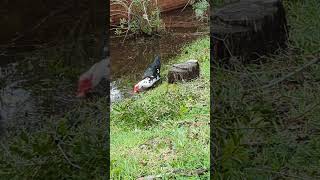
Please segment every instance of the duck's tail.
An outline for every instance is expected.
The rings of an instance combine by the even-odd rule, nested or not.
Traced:
[[[161,66],[160,55],[157,55],[155,58],[155,63],[157,66]]]

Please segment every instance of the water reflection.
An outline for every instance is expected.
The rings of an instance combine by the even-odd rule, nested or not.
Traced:
[[[34,99],[31,94],[28,90],[22,88],[20,84],[24,82],[22,81],[17,81],[12,83],[1,89],[0,94],[0,100],[1,98],[0,107],[0,112],[2,117],[2,121],[5,122],[10,122],[17,121],[14,123],[21,123],[25,124],[25,122],[21,122],[21,120],[30,119],[36,119],[37,115],[37,107]]]
[[[69,59],[59,53],[55,48],[51,48],[29,52],[22,55],[16,54],[12,54],[12,56],[0,56],[0,126],[4,126],[7,128],[33,127],[41,124],[43,120],[55,116],[63,116],[70,110],[80,104],[82,102],[76,96],[76,92],[77,80],[81,72],[82,72],[96,62],[98,58],[90,58],[82,60],[75,57]]]

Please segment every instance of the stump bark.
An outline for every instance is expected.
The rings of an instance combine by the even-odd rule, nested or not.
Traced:
[[[280,0],[240,0],[240,2],[230,4],[217,10],[211,17],[211,48],[213,52],[211,52],[211,59],[219,63],[228,64],[230,57],[239,57],[240,62],[248,63],[252,62],[261,56],[272,53],[279,48],[285,48],[287,39],[287,23],[284,8]]]
[[[199,77],[200,69],[199,64],[197,60],[188,60],[187,62],[179,64],[174,64],[171,68],[168,73],[168,83],[174,83],[180,81],[188,81],[196,78]]]

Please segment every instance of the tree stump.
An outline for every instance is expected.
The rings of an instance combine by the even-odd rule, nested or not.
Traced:
[[[187,62],[179,64],[176,64],[172,65],[172,66],[168,73],[168,83],[174,83],[180,81],[188,81],[196,78],[199,77],[200,69],[199,64],[197,60],[188,60]]]
[[[211,17],[211,48],[214,61],[224,64],[229,62],[230,57],[239,57],[239,61],[243,63],[249,63],[260,57],[262,55],[266,55],[272,53],[278,49],[286,47],[287,35],[287,23],[284,8],[280,0],[240,0],[240,2],[230,4],[217,10]]]

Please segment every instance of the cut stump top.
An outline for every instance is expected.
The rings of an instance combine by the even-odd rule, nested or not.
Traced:
[[[228,58],[234,56],[239,58],[242,62],[252,62],[259,58],[260,56],[273,53],[279,48],[286,47],[287,35],[287,24],[285,10],[282,4],[281,0],[240,0],[240,2],[229,4],[217,10],[211,17],[211,42],[213,45],[213,56],[211,59],[216,59],[218,62],[230,64]]]
[[[180,81],[186,81],[197,78],[199,75],[200,70],[198,61],[191,59],[193,60],[189,60],[183,63],[177,64],[172,65],[168,73],[168,82],[170,83],[174,83]]]

